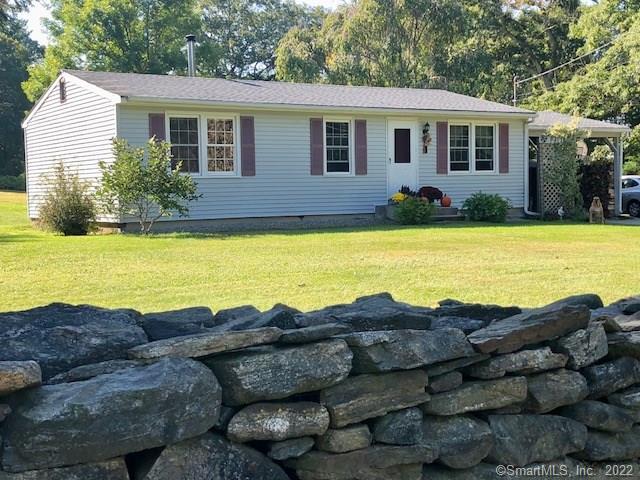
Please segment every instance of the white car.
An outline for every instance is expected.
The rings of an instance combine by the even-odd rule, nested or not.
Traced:
[[[640,217],[640,175],[629,175],[621,177],[622,181],[622,211],[632,216]]]

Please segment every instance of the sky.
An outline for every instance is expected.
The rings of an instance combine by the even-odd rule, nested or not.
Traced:
[[[31,37],[43,45],[49,44],[49,40],[42,26],[42,20],[48,17],[49,13],[45,5],[39,1],[36,0],[29,12],[24,13],[20,16],[28,21],[28,27],[31,32]],[[343,3],[343,0],[295,0],[299,3],[303,3],[314,6],[323,6],[329,8],[334,8]]]

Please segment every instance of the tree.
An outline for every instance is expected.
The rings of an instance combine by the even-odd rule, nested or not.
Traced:
[[[180,163],[172,171],[170,145],[166,142],[157,142],[154,137],[147,143],[147,158],[145,162],[145,149],[130,147],[124,139],[114,139],[113,149],[116,161],[109,164],[101,161],[102,181],[97,193],[102,208],[107,214],[121,216],[133,216],[139,221],[141,233],[149,234],[158,218],[170,216],[176,211],[180,216],[187,216],[189,211],[187,203],[199,198],[196,184],[191,176],[180,174]]]
[[[199,66],[202,72],[208,75],[229,78],[245,78],[269,80],[275,77],[276,47],[281,38],[293,27],[308,28],[320,24],[325,14],[324,9],[301,6],[290,0],[202,0],[203,41],[199,49]]]
[[[43,61],[29,68],[30,79],[24,84],[24,89],[31,101],[38,98],[58,74],[61,68],[88,68],[96,70],[163,74],[173,72],[185,72],[187,59],[182,51],[185,33],[198,33],[199,23],[195,0],[95,0],[90,2],[79,0],[52,0],[52,19],[46,25],[53,43],[46,49]]]
[[[26,111],[30,108],[30,104],[21,88],[21,84],[27,77],[27,66],[40,55],[40,47],[29,38],[25,22],[18,19],[8,10],[0,16],[0,126],[0,175],[17,175],[24,171],[23,137],[20,123]]]

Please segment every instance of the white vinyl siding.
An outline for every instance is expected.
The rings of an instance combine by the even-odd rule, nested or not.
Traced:
[[[524,169],[525,165],[524,152],[524,121],[520,120],[497,119],[488,123],[476,118],[459,119],[452,117],[447,119],[439,118],[422,118],[419,124],[421,128],[428,121],[432,127],[432,141],[428,148],[428,153],[424,154],[420,148],[419,169],[419,186],[433,186],[440,189],[452,198],[453,206],[458,207],[473,193],[480,191],[498,194],[509,200],[514,208],[522,208],[524,204]],[[437,121],[447,121],[451,124],[488,125],[494,125],[494,171],[476,171],[472,174],[440,175],[436,173],[436,160],[438,139],[436,129],[433,127]],[[498,123],[509,123],[509,174],[498,174]],[[471,162],[475,155],[472,148]]]
[[[67,78],[65,87],[66,97],[64,102],[60,102],[60,91],[58,85],[50,91],[25,128],[25,137],[27,168],[28,212],[30,218],[38,218],[38,209],[47,189],[46,178],[51,175],[56,165],[61,162],[72,172],[95,187],[100,177],[99,161],[112,161],[112,141],[116,131],[115,103],[89,90],[72,78]]]
[[[386,204],[386,119],[382,116],[356,116],[367,120],[368,175],[310,175],[310,118],[327,117],[323,112],[304,113],[245,111],[232,110],[228,114],[253,116],[255,124],[255,139],[256,175],[248,177],[236,176],[217,177],[212,175],[193,176],[203,197],[190,205],[190,219],[208,219],[339,214],[374,214],[375,206]],[[122,104],[118,108],[118,135],[128,140],[132,145],[143,146],[148,139],[148,114],[163,112],[162,108],[145,108]],[[207,114],[206,109],[193,109],[194,114]],[[217,108],[211,112],[217,116],[222,112]]]

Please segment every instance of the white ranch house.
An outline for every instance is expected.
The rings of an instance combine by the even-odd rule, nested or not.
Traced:
[[[458,207],[473,192],[497,193],[509,200],[513,207],[528,213],[531,207],[530,134],[540,137],[548,125],[535,112],[441,90],[344,86],[64,70],[34,107],[24,122],[29,217],[36,219],[46,185],[43,179],[59,161],[95,185],[100,181],[99,161],[112,162],[112,139],[119,136],[135,146],[143,146],[152,135],[171,142],[174,160],[181,160],[184,173],[194,176],[203,198],[191,204],[189,219],[170,218],[166,228],[207,228],[239,220],[257,225],[281,221],[366,220],[401,187],[435,186],[447,194]],[[599,135],[606,136],[617,147],[615,165],[616,207],[619,212],[620,198],[621,135],[628,129],[614,124],[596,121]],[[101,221],[127,227],[130,219],[102,217]]]

